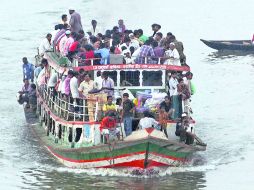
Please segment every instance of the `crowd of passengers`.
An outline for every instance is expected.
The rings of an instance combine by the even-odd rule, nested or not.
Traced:
[[[80,60],[80,65],[91,65],[91,59],[99,58],[92,64],[120,64],[124,63],[129,64],[135,63],[140,64],[146,63],[151,64],[163,64],[176,65],[178,66],[186,64],[186,58],[183,52],[184,48],[182,42],[178,41],[174,35],[170,32],[168,32],[165,37],[160,31],[161,27],[159,24],[152,24],[152,35],[148,35],[144,34],[142,29],[131,30],[126,27],[122,18],[118,22],[118,26],[116,26],[103,32],[99,27],[96,20],[92,20],[89,29],[83,29],[81,22],[81,15],[74,10],[69,10],[70,16],[69,23],[67,14],[62,15],[62,22],[56,25],[55,29],[52,33],[48,33],[45,39],[41,43],[39,49],[39,54],[42,55],[47,51],[52,49],[64,56],[68,57],[72,61],[74,57]]]
[[[122,97],[115,100],[114,99],[114,82],[107,71],[101,72],[97,71],[97,76],[92,81],[90,74],[82,69],[77,72],[70,69],[68,72],[64,71],[60,75],[55,72],[49,71],[49,65],[47,59],[42,59],[40,66],[39,66],[34,69],[32,64],[30,64],[25,56],[23,59],[23,69],[24,85],[19,93],[20,93],[20,103],[27,102],[27,106],[36,104],[36,83],[38,88],[47,89],[51,93],[50,95],[55,101],[55,96],[69,103],[72,103],[73,106],[67,108],[71,112],[75,112],[78,117],[84,113],[84,109],[80,109],[80,106],[84,106],[85,99],[89,97],[89,94],[103,94],[107,96],[107,101],[103,106],[104,117],[101,122],[101,131],[107,138],[111,132],[119,137],[119,131],[116,127],[117,117],[124,123],[124,128],[126,136],[129,136],[136,127],[133,127],[133,123],[135,112],[135,103],[129,99],[129,93],[124,93]],[[180,125],[183,119],[188,119],[189,113],[189,100],[194,91],[191,87],[191,81],[193,74],[190,72],[184,73],[172,71],[169,75],[167,84],[168,88],[168,94],[158,107],[159,118],[154,119],[152,114],[145,112],[144,117],[140,120],[138,125],[140,129],[142,129],[154,126],[160,126],[160,129],[165,131],[164,132],[167,137],[166,126],[168,120],[180,120]],[[181,114],[186,113],[184,117]],[[177,132],[178,136],[181,133]]]
[[[153,35],[150,37],[145,36],[142,29],[134,30],[127,30],[123,20],[119,20],[118,25],[111,30],[106,30],[105,34],[100,33],[95,20],[91,21],[92,26],[88,33],[89,37],[86,37],[81,22],[80,15],[74,10],[69,10],[71,17],[69,23],[66,15],[62,16],[62,23],[56,26],[54,33],[47,35],[40,45],[39,52],[41,56],[47,51],[53,48],[63,56],[67,56],[71,60],[78,57],[84,60],[81,64],[90,65],[93,58],[100,58],[92,64],[143,63],[154,63],[163,64],[182,65],[186,64],[186,59],[183,53],[183,46],[181,42],[177,41],[172,33],[168,32],[165,38],[160,31],[161,26],[158,24],[152,24]],[[81,68],[78,72],[71,70],[68,71],[67,76],[65,71],[60,75],[50,71],[47,59],[42,59],[40,65],[35,68],[24,56],[23,61],[24,85],[20,94],[20,102],[28,102],[29,107],[30,100],[36,103],[36,87],[43,88],[47,87],[54,97],[57,95],[62,99],[75,105],[67,108],[82,115],[84,110],[80,110],[78,106],[84,106],[83,100],[87,98],[90,93],[102,93],[107,94],[107,102],[103,107],[104,117],[101,123],[101,132],[108,137],[110,133],[115,133],[119,138],[119,131],[116,127],[116,115],[124,124],[125,135],[128,136],[133,132],[133,118],[135,110],[135,105],[129,98],[129,93],[124,93],[122,97],[116,100],[116,104],[113,103],[114,95],[114,81],[109,76],[109,72],[97,72],[97,77],[92,80],[90,74]],[[159,117],[158,122],[153,118],[152,114],[145,112],[143,117],[139,122],[139,128],[141,129],[158,125],[164,132],[167,137],[166,126],[167,120],[171,119],[180,121],[179,126],[187,125],[189,121],[189,112],[188,114],[189,99],[192,93],[190,81],[192,77],[192,73],[183,74],[178,72],[170,72],[168,78],[168,95],[165,99],[158,107]],[[181,128],[178,128],[177,136]]]

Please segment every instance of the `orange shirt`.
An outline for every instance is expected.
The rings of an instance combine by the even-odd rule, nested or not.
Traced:
[[[105,116],[101,122],[100,129],[101,132],[102,130],[103,129],[112,129],[116,128],[116,119],[112,118],[114,117],[106,116],[106,118]]]

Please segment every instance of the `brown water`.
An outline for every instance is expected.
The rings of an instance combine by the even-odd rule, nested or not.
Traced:
[[[253,121],[254,69],[254,55],[234,55],[217,53],[200,42],[199,38],[224,40],[237,39],[250,39],[254,30],[251,13],[254,9],[254,4],[249,0],[243,2],[234,0],[229,1],[211,0],[193,0],[165,1],[159,0],[155,2],[142,0],[138,1],[106,0],[83,0],[69,1],[65,0],[57,1],[46,0],[42,1],[32,0],[21,1],[15,0],[2,0],[0,10],[1,35],[0,52],[0,75],[2,79],[0,83],[0,124],[1,128],[0,139],[0,189],[135,189],[139,190],[148,189],[177,189],[181,190],[190,189],[230,189],[253,190],[254,166],[252,162],[254,147]],[[26,55],[32,62],[40,41],[47,33],[52,31],[54,24],[58,22],[61,14],[66,13],[70,5],[76,8],[81,15],[85,27],[89,24],[91,19],[97,19],[102,28],[110,28],[114,26],[119,18],[124,18],[127,29],[143,28],[146,35],[152,35],[150,25],[155,22],[160,23],[164,34],[169,31],[174,33],[178,39],[184,42],[187,60],[193,71],[197,92],[193,97],[192,104],[197,125],[197,134],[208,143],[208,151],[196,155],[200,161],[198,166],[191,165],[183,168],[169,169],[153,176],[148,175],[134,176],[127,170],[78,170],[66,168],[58,163],[37,141],[33,136],[25,123],[22,107],[18,106],[15,99],[15,95],[22,85],[22,80],[21,58]]]

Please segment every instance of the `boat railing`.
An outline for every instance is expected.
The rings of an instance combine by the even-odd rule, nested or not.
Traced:
[[[55,95],[53,89],[47,88],[42,88],[42,89],[38,91],[39,95],[42,99],[43,103],[45,103],[48,108],[56,115],[61,118],[68,121],[84,121],[82,122],[88,121],[92,122],[93,121],[98,121],[99,102],[98,98],[91,98],[81,99],[77,102],[70,97],[61,97],[59,93]],[[71,100],[73,100],[72,102],[71,104]]]
[[[92,58],[86,59],[76,56],[75,58],[74,56],[72,63],[71,61],[71,65],[72,67],[87,66],[99,65],[116,64],[123,64],[124,62],[124,61],[120,63],[114,63],[109,60],[109,64],[108,62],[108,58]],[[131,63],[125,63],[128,64],[136,64],[135,61],[135,59],[140,59],[140,63],[136,63],[139,64],[163,64],[165,60],[170,59],[172,58],[167,57],[147,56],[133,56],[129,59],[131,59],[134,61]],[[103,61],[103,64],[99,63],[99,62]]]

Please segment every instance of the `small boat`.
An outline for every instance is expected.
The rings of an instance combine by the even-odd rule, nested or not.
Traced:
[[[209,47],[217,50],[221,50],[236,51],[254,52],[254,46],[251,42],[251,40],[241,40],[225,41],[220,41],[206,40],[200,39],[201,41]]]

